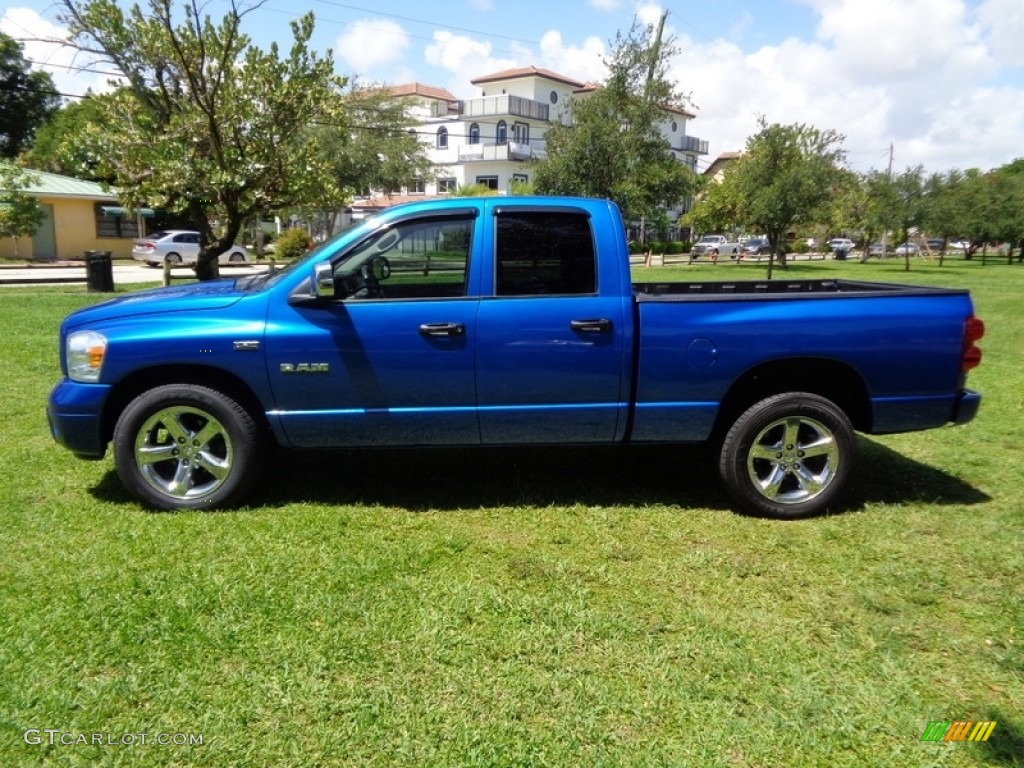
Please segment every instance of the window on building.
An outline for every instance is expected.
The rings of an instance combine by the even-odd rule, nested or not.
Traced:
[[[478,123],[474,123],[469,126],[468,143],[472,145],[479,144],[480,142],[480,127]]]
[[[439,178],[437,181],[437,190],[440,194],[456,192],[457,182],[455,178]]]
[[[503,119],[497,123],[496,130],[496,143],[499,145],[505,145],[508,141],[508,133],[507,124]]]
[[[513,124],[513,142],[520,144],[529,144],[529,131],[530,127],[529,124],[517,122]]]
[[[436,145],[437,149],[448,149],[448,130],[444,127],[440,127],[437,132]]]
[[[140,234],[138,227],[137,216],[127,209],[109,204],[95,204],[94,209],[94,215],[96,227],[96,237],[101,238],[138,238]]]
[[[596,255],[589,220],[585,214],[568,212],[522,212],[508,211],[497,216],[496,261],[496,294],[502,296],[533,295],[590,295],[596,293]]]
[[[414,179],[409,184],[407,189],[409,194],[425,194],[425,181],[421,179]]]
[[[492,190],[499,190],[498,181],[498,177],[496,176],[476,176],[476,184],[481,185]]]
[[[512,175],[512,179],[513,183],[528,183],[528,175],[526,174],[516,173]]]

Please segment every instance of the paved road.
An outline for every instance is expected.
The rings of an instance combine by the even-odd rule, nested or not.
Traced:
[[[86,270],[84,264],[0,267],[0,285],[18,286],[23,285],[73,284],[86,284]],[[126,284],[162,282],[163,276],[162,269],[139,264],[115,263],[112,268],[115,286]],[[220,274],[224,277],[231,277],[255,274],[267,269],[267,265],[253,265],[249,266],[220,266]],[[191,271],[187,268],[175,269],[175,274],[182,277],[191,276]]]

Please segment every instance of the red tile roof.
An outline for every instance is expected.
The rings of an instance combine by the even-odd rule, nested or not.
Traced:
[[[575,95],[583,95],[596,92],[602,87],[599,83],[588,82],[573,90]],[[679,114],[687,118],[692,119],[697,118],[696,114],[684,108],[667,105],[662,105],[662,108],[667,112]]]
[[[567,76],[545,69],[531,66],[520,68],[510,69],[479,77],[469,81],[474,85],[491,82],[536,76],[542,77],[576,87],[582,87],[583,83]]]
[[[354,209],[376,209],[387,208],[399,204],[418,201],[422,201],[426,199],[443,199],[451,195],[438,196],[419,194],[412,195],[395,193],[391,195],[378,195],[354,201],[350,206]]]
[[[456,97],[444,88],[436,87],[416,82],[391,86],[386,89],[395,97],[405,96],[418,96],[451,102],[457,101]]]

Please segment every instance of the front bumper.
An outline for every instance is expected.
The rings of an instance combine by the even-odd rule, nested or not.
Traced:
[[[58,444],[66,448],[81,459],[100,459],[105,455],[106,445],[102,428],[102,414],[111,386],[102,384],[83,384],[64,378],[55,386],[50,395],[46,410],[51,434]]]

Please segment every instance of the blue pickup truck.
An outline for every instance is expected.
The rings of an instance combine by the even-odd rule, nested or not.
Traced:
[[[385,210],[332,239],[283,271],[129,294],[70,314],[60,326],[61,379],[50,395],[47,412],[54,439],[81,458],[102,458],[110,442],[119,478],[144,504],[165,509],[237,505],[253,487],[271,448],[711,443],[724,487],[742,512],[790,519],[821,513],[835,504],[854,468],[858,432],[881,434],[962,424],[976,416],[981,396],[965,387],[967,372],[981,361],[977,342],[984,330],[966,291],[831,279],[633,284],[620,212],[610,201],[549,197],[493,197],[422,201]]]

